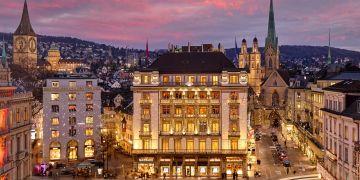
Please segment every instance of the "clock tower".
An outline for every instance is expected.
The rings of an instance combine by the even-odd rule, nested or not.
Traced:
[[[16,64],[20,65],[25,68],[36,68],[37,62],[37,39],[36,34],[33,29],[31,25],[28,10],[27,4],[26,0],[25,0],[20,24],[16,30],[13,35],[13,63]]]

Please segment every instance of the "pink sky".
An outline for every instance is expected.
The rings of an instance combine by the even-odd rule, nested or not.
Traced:
[[[234,36],[240,40],[245,37],[249,42],[256,35],[263,47],[267,27],[269,0],[100,0],[28,0],[29,11],[33,27],[37,34],[59,36],[69,36],[109,44],[120,47],[127,46],[135,48],[145,48],[145,43],[147,38],[151,49],[166,48],[169,42],[176,44],[183,45],[189,41],[193,44],[210,43],[216,44],[220,41],[227,48],[234,47]],[[276,24],[280,45],[327,45],[327,29],[332,28],[332,44],[336,47],[351,49],[360,51],[360,0],[274,0]],[[20,20],[24,0],[0,0],[0,32],[14,32]]]

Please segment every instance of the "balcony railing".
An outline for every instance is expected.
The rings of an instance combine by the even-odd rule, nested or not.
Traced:
[[[139,131],[139,135],[142,137],[147,136],[151,136],[151,132],[149,131]]]
[[[229,131],[228,134],[228,136],[236,137],[240,137],[240,131]]]
[[[151,118],[150,114],[142,114],[141,117],[142,120],[150,120]]]
[[[201,155],[208,154],[219,154],[238,155],[243,154],[244,156],[247,152],[247,150],[245,149],[236,150],[226,149],[212,150],[214,149],[198,149],[190,150],[186,149],[176,150],[170,150],[152,149],[133,149],[132,152],[134,154],[175,154],[203,154]]]
[[[220,86],[220,83],[218,82],[193,82],[195,83],[187,82],[162,82],[161,81],[160,86],[187,86],[185,87],[194,86],[208,86],[206,87],[215,86]]]
[[[230,115],[229,119],[230,117],[230,120],[238,120],[239,119],[239,115]]]
[[[228,102],[230,104],[240,104],[240,100],[238,99],[229,99]]]
[[[169,104],[170,103],[170,99],[162,99],[161,98],[160,103],[166,104]]]
[[[209,103],[209,100],[207,99],[198,99],[197,102],[201,104],[205,104]]]
[[[196,102],[195,99],[185,99],[185,103],[190,104],[194,104]]]
[[[152,100],[150,99],[141,99],[140,102],[140,104],[151,104],[152,102]]]
[[[210,114],[210,117],[213,118],[219,118],[220,116],[220,114]]]
[[[220,100],[218,99],[211,99],[210,102],[212,104],[219,104],[220,102]]]

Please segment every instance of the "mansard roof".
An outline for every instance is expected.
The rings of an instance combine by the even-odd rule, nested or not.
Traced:
[[[158,71],[162,74],[179,74],[200,73],[198,74],[205,73],[220,73],[223,71],[240,71],[240,69],[235,67],[235,66],[223,53],[219,52],[183,52],[179,53],[168,53],[161,56],[149,66],[146,70],[153,70]]]
[[[23,10],[22,17],[20,23],[18,27],[14,33],[14,35],[23,35],[36,36],[36,34],[33,29],[31,25],[28,11],[27,2],[26,0],[25,0]]]

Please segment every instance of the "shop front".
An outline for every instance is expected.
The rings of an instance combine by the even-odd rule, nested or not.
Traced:
[[[209,174],[210,176],[214,176],[218,177],[221,176],[221,159],[219,158],[210,158],[209,163],[210,163],[209,165],[210,171],[209,169]]]
[[[171,159],[169,158],[160,158],[160,171],[161,175],[164,175],[164,173],[167,177],[170,176],[171,172]]]
[[[186,158],[185,161],[185,176],[188,177],[194,177],[196,174],[196,170],[195,166],[196,160],[191,158]]]
[[[183,176],[183,172],[182,168],[183,160],[182,158],[174,158],[172,165],[173,171],[172,170],[172,175],[175,177],[179,177]]]
[[[227,176],[232,176],[232,175],[234,172],[237,173],[238,176],[241,177],[243,173],[242,168],[243,165],[242,164],[243,162],[241,158],[239,157],[226,157],[226,172]]]
[[[137,166],[138,172],[143,173],[151,174],[155,174],[155,168],[154,159],[156,158],[152,157],[140,157],[138,160],[138,164]]]
[[[206,158],[199,158],[197,164],[197,176],[204,177],[206,177],[208,174],[208,159]]]

